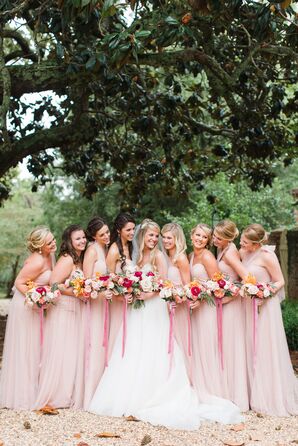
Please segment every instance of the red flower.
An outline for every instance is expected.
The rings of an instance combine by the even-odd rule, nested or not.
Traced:
[[[150,270],[147,274],[148,278],[150,276],[154,276],[156,275],[152,272]]]
[[[223,279],[219,279],[218,282],[218,284],[220,288],[224,288],[225,284],[226,286],[226,281]]]
[[[141,278],[142,276],[142,272],[140,271],[136,271],[134,274],[134,276]]]
[[[195,286],[191,288],[191,292],[193,296],[197,296],[196,297],[200,294],[201,290],[198,286]]]
[[[36,292],[37,292],[42,295],[47,293],[45,292],[47,291],[46,288],[41,286],[42,287],[38,287],[36,288]]]
[[[133,281],[127,278],[124,278],[123,285],[123,287],[127,288],[131,288],[133,283]]]
[[[101,276],[100,275],[99,280],[104,282],[108,280],[109,278],[109,276],[107,275],[105,276]]]
[[[263,290],[263,288],[264,288],[262,284],[256,284],[257,288]]]

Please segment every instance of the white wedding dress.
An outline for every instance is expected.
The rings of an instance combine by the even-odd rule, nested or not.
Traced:
[[[167,305],[158,295],[145,301],[145,307],[138,309],[129,309],[127,320],[127,336],[124,356],[122,359],[122,329],[116,341],[110,361],[95,392],[88,410],[99,415],[119,416],[127,416],[132,415],[141,420],[149,422],[155,425],[163,425],[171,428],[192,430],[198,428],[201,420],[211,420],[229,424],[242,421],[242,417],[238,408],[230,401],[215,397],[208,397],[204,403],[199,403],[195,392],[189,382],[182,354],[176,342],[174,342],[174,350],[172,366],[170,371],[170,357],[168,353],[169,317]],[[146,269],[150,270],[150,265],[145,265]]]

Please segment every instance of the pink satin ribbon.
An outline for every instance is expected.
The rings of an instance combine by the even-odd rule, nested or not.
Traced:
[[[43,330],[44,324],[44,308],[43,306],[39,308],[40,329],[40,360],[39,367],[41,367],[42,355],[43,346],[44,336],[44,328]]]
[[[253,311],[253,370],[255,370],[257,353],[257,338],[258,314],[258,310],[257,299],[253,297],[252,299]]]
[[[216,303],[217,317],[217,323],[218,343],[218,347],[220,358],[221,369],[223,370],[224,369],[223,360],[223,341],[222,322],[222,306],[223,306],[221,298],[215,298]]]
[[[105,349],[105,360],[104,364],[106,368],[108,365],[108,353],[109,333],[109,306],[110,304],[107,298],[105,300],[104,307],[105,305],[104,312],[105,313],[104,326],[103,341],[102,345]]]
[[[125,352],[125,348],[127,332],[127,309],[128,305],[127,298],[128,297],[124,296],[123,309],[123,318],[122,337],[122,357],[124,357]]]
[[[191,303],[188,299],[187,303],[188,309],[187,313],[188,327],[188,355],[191,356],[192,354],[192,343],[191,326],[191,309],[190,307]]]
[[[169,331],[168,350],[168,354],[170,354],[170,360],[169,375],[170,375],[172,368],[173,357],[174,345],[174,323],[175,309],[175,305],[172,305],[172,303],[170,303],[170,324]]]
[[[85,330],[85,372],[87,376],[89,371],[90,351],[91,347],[90,338],[91,317],[91,309],[90,300],[88,299],[86,306],[87,318]]]

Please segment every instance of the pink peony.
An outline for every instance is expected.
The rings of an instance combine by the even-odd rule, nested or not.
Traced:
[[[142,272],[141,271],[137,271],[133,274],[137,277],[142,278]]]
[[[220,288],[224,288],[226,284],[226,281],[223,279],[219,279],[217,282]]]
[[[41,286],[42,287],[38,287],[36,288],[36,292],[37,292],[42,295],[45,294],[46,294],[47,291],[46,288]]]
[[[191,286],[191,291],[192,295],[196,297],[200,294],[201,290],[198,286],[193,286],[192,288]]]
[[[124,278],[123,282],[123,286],[126,288],[131,288],[133,283],[133,281],[127,278]]]
[[[156,275],[152,272],[150,270],[147,274],[148,278],[150,276],[154,276]]]

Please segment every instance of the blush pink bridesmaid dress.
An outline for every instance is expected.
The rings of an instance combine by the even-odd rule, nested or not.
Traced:
[[[89,304],[90,306],[90,310],[86,305],[83,317],[84,319],[86,341],[85,356],[85,377],[84,400],[84,409],[88,408],[105,368],[105,348],[103,347],[104,331],[104,309],[105,303],[103,298],[99,297],[96,299],[91,299]],[[107,268],[104,250],[95,241],[93,245],[95,247],[97,254],[97,259],[94,265],[92,276],[93,278],[98,272],[102,275],[106,274]],[[109,310],[114,304],[115,303],[110,303]]]
[[[240,296],[229,303],[223,305],[223,369],[221,372],[224,383],[222,396],[232,401],[243,411],[249,411],[248,381],[246,359],[245,323],[245,306],[243,301]],[[224,256],[229,246],[223,250],[218,252],[217,258],[219,270],[233,281],[236,282],[240,280],[237,274],[224,260]]]
[[[44,339],[40,372],[40,381],[36,400],[34,406],[38,409],[48,405],[57,408],[82,408],[83,404],[84,362],[84,344],[85,338],[84,327],[82,323],[82,314],[85,304],[79,298],[65,295],[61,295],[55,306],[52,306],[48,312],[45,322]]]
[[[24,304],[25,296],[16,288],[10,306],[7,322],[3,355],[0,385],[0,407],[18,410],[32,410],[37,396],[41,356],[40,317],[39,309],[30,307]],[[34,280],[37,285],[48,285],[50,280],[51,270],[47,270]]]
[[[206,394],[221,396],[227,392],[224,383],[220,369],[218,346],[217,339],[217,327],[216,308],[204,302],[198,308],[193,310],[191,318],[192,322],[192,374],[194,386],[200,399],[204,400]],[[199,263],[193,264],[193,253],[190,258],[190,268],[192,280],[205,281],[209,279],[207,272],[203,264]]]
[[[253,333],[253,310],[252,299],[245,298],[246,320],[247,361],[250,392],[250,405],[253,410],[259,412],[277,416],[298,415],[298,381],[294,373],[291,362],[285,333],[283,323],[280,305],[279,296],[277,295],[272,298],[267,299],[261,307],[258,315],[257,332],[256,355],[255,368],[254,364]],[[272,281],[269,271],[264,267],[260,265],[258,260],[261,250],[271,251],[265,246],[253,253],[245,256],[243,263],[252,275],[253,274],[259,282],[268,282]],[[270,253],[275,256],[274,252]]]
[[[188,307],[185,302],[177,305],[175,310],[174,327],[174,332],[175,338],[183,354],[185,362],[186,368],[190,380],[191,382],[191,357],[188,353],[188,335],[187,331],[188,323],[188,317],[187,313],[188,311]],[[173,284],[178,285],[182,285],[182,281],[179,269],[172,263],[168,256],[167,257],[168,269],[167,273],[167,277]]]

